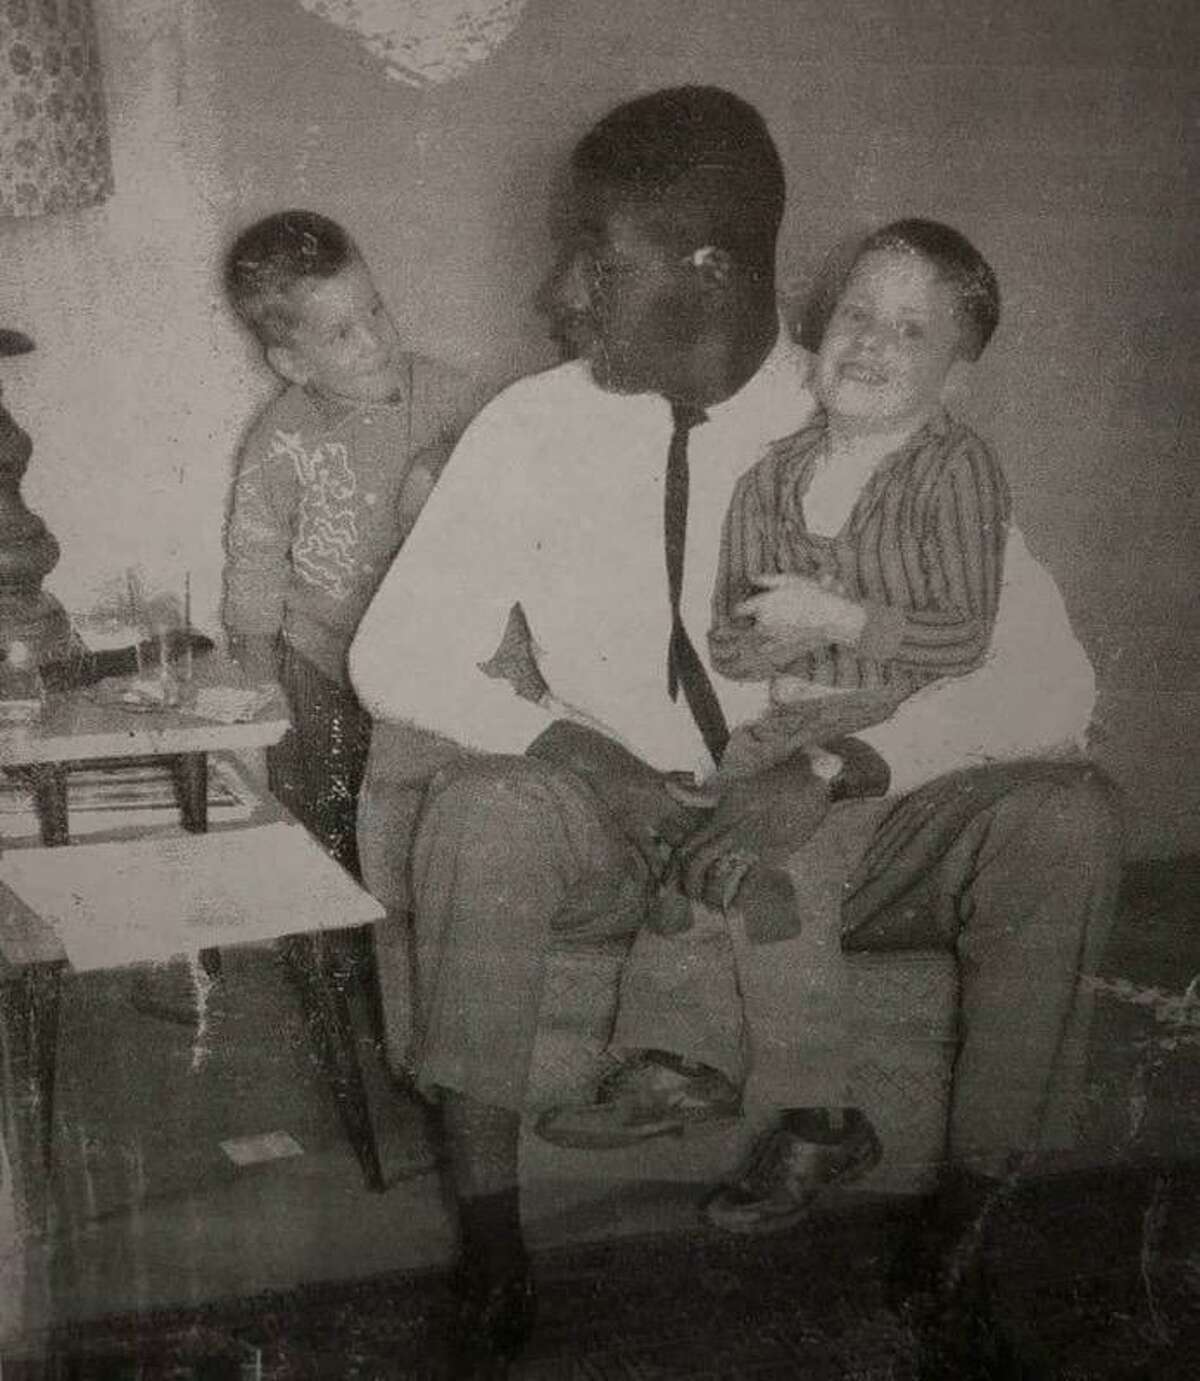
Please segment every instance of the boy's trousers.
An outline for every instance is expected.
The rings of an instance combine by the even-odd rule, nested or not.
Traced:
[[[281,741],[267,750],[268,783],[271,791],[353,876],[360,877],[356,832],[356,809],[371,737],[371,721],[350,687],[334,681],[284,641],[279,657],[279,680],[292,712],[292,727]]]

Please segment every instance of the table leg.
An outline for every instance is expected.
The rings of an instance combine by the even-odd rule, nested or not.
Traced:
[[[184,829],[194,833],[204,833],[208,828],[208,770],[207,755],[204,751],[179,754],[171,760],[180,795],[180,803]]]
[[[20,1021],[26,1062],[25,1080],[28,1102],[34,1113],[41,1164],[47,1181],[53,1167],[53,1123],[59,1014],[63,964],[32,964],[18,980]],[[65,763],[40,763],[32,766],[32,784],[42,843],[49,848],[69,844],[67,767]]]
[[[34,964],[4,983],[0,996],[0,1014],[13,1047],[11,1074],[15,1082],[12,1113],[16,1140],[12,1148],[12,1158],[18,1174],[25,1170],[25,1193],[31,1225],[41,1218],[49,1201],[49,1182],[53,1167],[54,1103],[62,963]],[[0,1078],[0,1097],[6,1081]]]
[[[331,1085],[339,1116],[360,1165],[367,1188],[375,1193],[385,1189],[376,1138],[368,1104],[358,1047],[345,990],[345,976],[338,974],[320,933],[286,937],[279,942],[280,951],[292,971],[299,988],[304,1014],[322,1068]]]
[[[59,1018],[63,964],[34,964],[23,976],[28,1078],[37,1124],[42,1165],[48,1177],[53,1167],[53,1127]]]
[[[64,763],[40,763],[31,767],[35,808],[38,816],[42,843],[47,846],[66,845],[69,841],[67,782],[67,769]]]
[[[208,826],[208,761],[206,752],[177,754],[171,761],[178,789],[183,827],[190,833],[205,833]],[[199,962],[210,978],[217,979],[222,975],[221,955],[218,948],[207,948],[199,952]]]

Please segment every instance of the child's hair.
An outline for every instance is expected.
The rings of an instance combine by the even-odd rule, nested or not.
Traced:
[[[296,285],[307,278],[331,278],[358,257],[358,249],[346,231],[333,220],[312,211],[293,209],[262,218],[238,235],[228,254],[225,267],[225,285],[235,311],[259,337],[269,344],[286,344],[299,318],[291,295]]]
[[[1000,293],[995,273],[979,251],[958,231],[940,222],[917,218],[893,221],[872,233],[859,245],[849,271],[868,253],[880,251],[898,251],[917,255],[926,260],[955,294],[962,331],[962,355],[969,361],[977,360],[995,332],[1000,316]]]

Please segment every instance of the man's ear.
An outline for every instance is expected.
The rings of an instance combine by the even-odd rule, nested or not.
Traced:
[[[733,269],[732,257],[727,250],[713,245],[707,245],[696,250],[689,258],[689,262],[701,276],[702,280],[708,287],[725,287],[731,280]]]
[[[274,344],[267,347],[266,360],[273,371],[286,380],[301,386],[306,385],[310,377],[310,371],[300,356],[286,345]]]

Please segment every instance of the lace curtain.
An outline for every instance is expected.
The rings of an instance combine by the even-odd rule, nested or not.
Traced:
[[[0,215],[30,216],[92,205],[112,192],[112,171],[92,0],[0,0]]]

